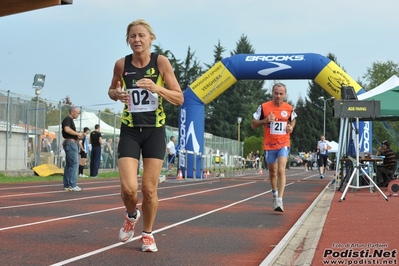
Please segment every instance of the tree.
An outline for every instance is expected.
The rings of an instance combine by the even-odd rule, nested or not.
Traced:
[[[294,151],[307,151],[312,144],[310,139],[307,136],[309,125],[303,126],[302,127],[302,123],[307,123],[308,120],[303,118],[307,117],[308,112],[306,107],[305,105],[305,101],[301,98],[303,97],[299,97],[297,103],[295,107],[295,111],[298,116],[297,118],[297,122],[294,130],[292,134],[291,135],[291,150]]]
[[[332,97],[321,86],[312,81],[307,84],[309,85],[308,92],[308,97],[305,101],[301,98],[298,99],[295,111],[298,114],[297,121],[292,137],[292,147],[300,151],[314,150],[317,142],[323,133],[324,115],[324,102],[318,98],[322,96],[326,99]],[[326,139],[331,140],[338,140],[339,134],[339,120],[333,118],[333,101],[326,101]],[[327,57],[339,65],[336,58],[333,54],[328,54]]]
[[[100,115],[101,120],[108,124],[109,125],[116,128],[120,128],[121,122],[121,116],[115,115],[115,113],[110,110],[112,109],[106,108],[102,111]]]
[[[243,156],[246,157],[251,151],[255,153],[257,150],[262,151],[263,151],[263,137],[250,136],[244,140],[244,147]]]
[[[159,54],[166,56],[170,60],[174,73],[179,84],[183,92],[190,84],[202,74],[202,69],[199,62],[195,57],[195,52],[191,52],[191,48],[189,47],[184,61],[177,60],[173,53],[168,50],[164,51],[160,46],[154,45],[154,51]],[[170,126],[177,127],[178,125],[178,113],[179,107],[168,102],[164,100],[163,104],[166,115],[166,124]]]
[[[208,69],[212,67],[215,64],[223,59],[223,53],[227,50],[222,46],[221,45],[220,40],[219,40],[217,45],[213,46],[215,47],[214,52],[214,60],[213,64],[205,64],[206,68]]]
[[[237,117],[242,117],[242,121],[240,133],[240,141],[251,135],[252,130],[250,127],[250,123],[252,120],[252,115],[259,104],[267,100],[269,95],[263,87],[264,81],[250,80],[246,81],[239,81],[207,105],[209,105],[206,109],[207,112],[205,116],[205,131],[221,137],[232,139],[237,139],[238,133]],[[230,55],[241,54],[254,54],[255,51],[245,35],[242,35],[237,43],[237,47]],[[219,45],[215,47],[214,53],[215,55],[215,62],[221,58],[221,53],[225,49]]]
[[[209,69],[215,64],[223,59],[223,58],[222,54],[226,51],[224,47],[222,46],[221,45],[220,40],[219,40],[217,45],[215,45],[214,54],[214,60],[212,64],[205,64],[206,68]],[[205,121],[211,121],[212,115],[214,112],[214,107],[212,102],[206,105],[205,106]],[[211,132],[207,130],[209,129],[206,123],[205,124],[205,131],[207,132]]]
[[[369,69],[368,67],[366,73],[362,76],[369,82],[363,87],[368,90],[373,89],[384,82],[388,79],[393,75],[399,75],[399,65],[390,60],[384,62],[373,62],[372,66]],[[392,131],[399,132],[399,124],[392,121],[386,122],[379,122],[375,121],[373,124],[373,143],[374,151],[385,138],[389,140],[394,139],[394,134],[389,134],[388,131]],[[397,152],[398,147],[394,141],[391,141],[391,149]]]
[[[48,128],[48,126],[61,124],[60,123],[60,115],[62,120],[65,117],[69,114],[69,107],[72,106],[72,102],[69,96],[66,96],[65,98],[61,100],[58,104],[48,103],[47,101],[43,101],[43,104],[45,104],[46,111],[46,115],[45,128]],[[61,115],[60,113],[61,110]]]
[[[378,62],[380,61],[373,62],[371,67],[367,69],[366,73],[362,77],[368,81],[367,85],[365,87],[366,90],[370,90],[376,87],[384,82],[392,76],[395,75],[399,75],[399,65],[390,60],[389,60],[385,62]]]

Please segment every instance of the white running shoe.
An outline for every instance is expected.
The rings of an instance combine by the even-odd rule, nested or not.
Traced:
[[[158,250],[156,245],[155,240],[152,234],[144,234],[146,235],[142,235],[142,238],[138,241],[143,243],[142,247],[142,251],[145,252],[157,252]]]
[[[277,202],[277,198],[273,196],[273,208],[275,211],[278,206]]]
[[[119,241],[124,242],[126,242],[132,239],[134,235],[134,228],[138,221],[141,215],[139,210],[137,209],[136,208],[137,215],[135,219],[133,218],[129,218],[127,213],[125,212],[123,216],[125,220],[119,232]]]
[[[275,202],[277,204],[273,204],[274,209],[275,211],[284,212],[283,203],[283,202],[276,199]]]
[[[74,186],[76,187],[68,188],[69,191],[74,192],[81,192],[83,189],[78,186]]]

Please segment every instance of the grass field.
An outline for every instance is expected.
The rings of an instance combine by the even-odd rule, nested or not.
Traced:
[[[31,182],[54,181],[63,181],[63,175],[44,176],[46,177],[34,175],[23,175],[19,176],[15,175],[8,175],[0,171],[0,183],[24,183]],[[106,169],[110,172],[99,172],[98,178],[119,178],[119,172],[114,169]],[[217,173],[222,170],[226,175],[226,177],[237,171],[236,169],[227,167],[222,169],[214,169],[216,168],[211,169],[211,173]],[[162,169],[161,174],[167,175],[167,169]],[[174,167],[173,172],[178,171]],[[142,175],[142,169],[140,169],[140,175]],[[246,170],[252,170],[251,168]],[[85,174],[88,175],[87,171]]]
[[[0,172],[0,183],[17,183],[32,182],[53,181],[62,181],[63,177],[61,175],[44,177],[33,175],[35,176],[8,176],[3,173]],[[119,177],[119,173],[117,172],[108,172],[104,173],[100,173],[98,174],[98,178],[115,178]]]

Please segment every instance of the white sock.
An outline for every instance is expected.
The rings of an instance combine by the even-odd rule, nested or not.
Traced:
[[[142,232],[142,236],[144,237],[145,236],[149,236],[153,238],[153,234],[152,233],[148,234],[149,233]]]
[[[282,198],[277,198],[278,203],[279,202],[282,202]]]

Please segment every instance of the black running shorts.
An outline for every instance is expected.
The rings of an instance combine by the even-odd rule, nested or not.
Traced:
[[[79,153],[82,159],[83,158],[87,158],[87,153],[83,151],[79,151],[81,152]]]
[[[129,127],[123,124],[122,123],[121,128],[120,141],[118,147],[118,158],[129,157],[134,158],[138,160],[140,159],[140,150],[143,158],[155,158],[163,160],[166,152],[166,136],[165,127],[139,127],[137,128],[133,127]]]

